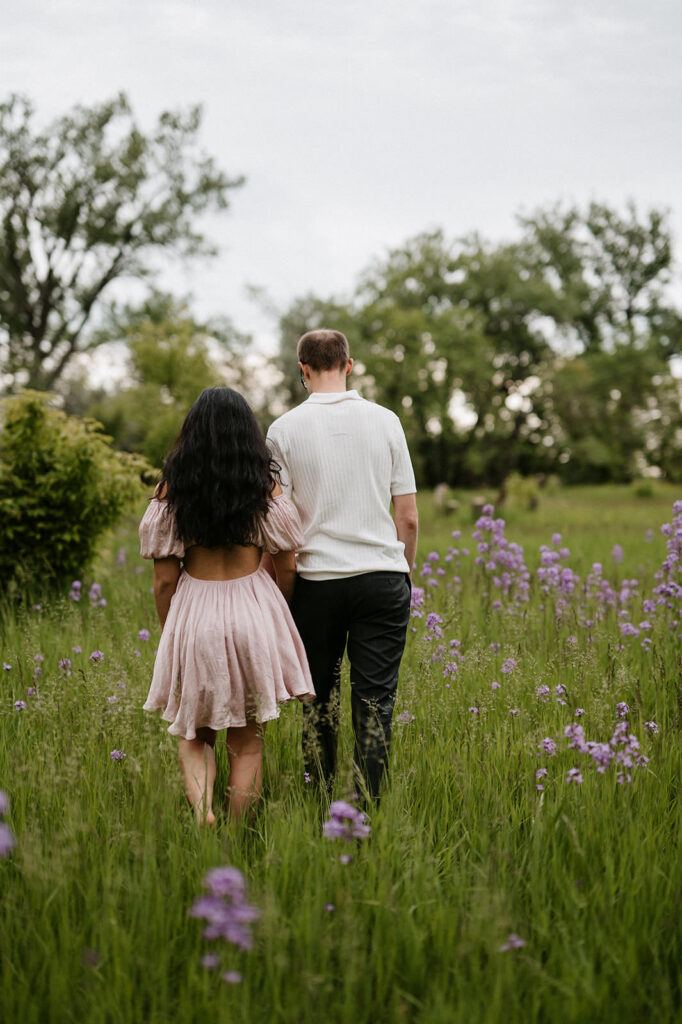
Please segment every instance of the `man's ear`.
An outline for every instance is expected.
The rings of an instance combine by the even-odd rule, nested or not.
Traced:
[[[349,376],[352,371],[353,366],[354,362],[352,358],[349,358],[346,369],[346,376]]]

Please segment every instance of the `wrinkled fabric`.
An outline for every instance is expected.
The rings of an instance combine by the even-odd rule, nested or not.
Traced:
[[[263,723],[280,716],[279,703],[295,698],[310,701],[315,695],[304,648],[285,600],[269,574],[260,567],[256,572],[233,580],[206,581],[181,573],[159,644],[151,687],[144,708],[150,711],[161,711],[171,734],[193,740],[199,727],[209,727],[215,730],[246,725],[247,717]]]
[[[286,495],[282,494],[268,500],[268,512],[266,517],[257,519],[252,543],[271,554],[298,549],[303,545],[303,531],[299,515],[294,505]],[[185,552],[185,547],[178,534],[175,516],[167,511],[167,502],[152,497],[139,527],[140,553],[143,558],[158,559],[174,556],[183,559]]]
[[[293,699],[312,700],[315,694],[303,645],[286,602],[269,573],[261,568],[248,575],[228,580],[201,580],[181,572],[158,647],[150,691],[143,708],[149,711],[161,711],[171,734],[193,740],[199,728],[208,727],[215,730],[246,725],[248,717],[262,723],[280,717],[279,703]],[[272,554],[297,549],[303,541],[300,519],[291,501],[283,494],[269,501],[268,515],[256,524],[253,543]],[[166,515],[166,502],[152,498],[139,527],[141,554],[146,558],[184,557],[185,551],[173,515]]]
[[[160,559],[173,556],[183,559],[185,552],[185,547],[178,534],[175,516],[167,513],[167,502],[152,498],[140,523],[138,531],[140,540],[140,553],[143,558],[150,559]]]

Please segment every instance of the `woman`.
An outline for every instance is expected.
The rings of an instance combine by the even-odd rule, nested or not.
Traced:
[[[213,823],[212,796],[216,770],[213,748],[217,731],[226,727],[230,772],[227,809],[237,819],[261,796],[263,723],[279,716],[278,702],[295,698],[310,700],[315,696],[304,650],[288,608],[295,580],[294,551],[304,541],[297,512],[277,482],[278,466],[270,457],[264,438],[246,401],[230,387],[204,389],[188,413],[176,444],[164,463],[162,477],[139,527],[142,557],[154,559],[154,595],[162,630],[146,710],[161,710],[171,733],[179,737],[179,760],[187,796],[200,822]],[[277,584],[260,563],[264,551],[272,556]]]

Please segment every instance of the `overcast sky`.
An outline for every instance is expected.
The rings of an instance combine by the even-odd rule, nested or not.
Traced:
[[[4,0],[0,22],[0,97],[17,90],[32,97],[42,120],[63,113],[75,102],[90,103],[125,89],[144,128],[150,128],[161,110],[201,102],[206,108],[201,141],[229,175],[245,174],[246,186],[233,192],[230,211],[210,219],[205,228],[221,249],[212,264],[169,270],[162,283],[181,294],[191,290],[199,314],[227,314],[262,346],[274,344],[274,326],[246,295],[247,284],[262,286],[281,307],[305,291],[348,294],[358,273],[375,257],[419,231],[440,225],[453,237],[476,229],[494,241],[514,235],[514,214],[562,198],[584,202],[595,197],[617,205],[632,196],[641,207],[660,205],[670,208],[678,251],[682,254],[682,2],[674,0],[424,0],[403,6],[398,0],[182,0],[173,3],[154,0]]]

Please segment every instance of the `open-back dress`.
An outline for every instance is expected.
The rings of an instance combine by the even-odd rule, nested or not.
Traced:
[[[171,734],[192,740],[201,726],[215,730],[246,725],[247,717],[262,723],[280,716],[279,703],[292,699],[311,700],[315,695],[304,649],[286,601],[268,572],[262,567],[248,575],[228,580],[203,580],[181,571],[158,647],[151,686],[144,708],[150,711],[161,711]],[[268,515],[258,520],[253,543],[271,554],[300,548],[304,540],[300,520],[294,505],[283,493],[268,501]],[[165,500],[152,498],[140,525],[141,556],[158,559],[174,556],[182,560],[186,552],[173,515]]]

